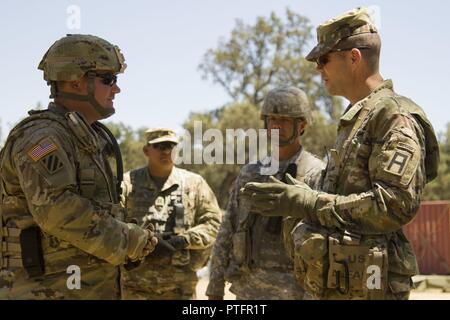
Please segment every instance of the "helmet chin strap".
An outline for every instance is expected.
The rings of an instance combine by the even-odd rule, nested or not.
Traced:
[[[52,96],[56,98],[56,96],[68,99],[73,100],[88,102],[101,117],[102,120],[109,117],[115,113],[115,108],[103,108],[95,98],[95,74],[91,73],[87,73],[88,81],[88,95],[80,95],[72,93],[62,92],[57,92],[53,89],[54,85],[52,83]]]

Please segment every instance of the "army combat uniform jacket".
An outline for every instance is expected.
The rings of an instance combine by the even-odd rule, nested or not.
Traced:
[[[431,125],[420,107],[410,100],[394,93],[392,82],[388,79],[364,99],[349,107],[340,120],[336,145],[330,152],[330,156],[315,209],[317,213],[305,223],[301,223],[293,233],[296,250],[296,272],[307,292],[319,299],[394,299],[407,298],[412,285],[411,277],[419,272],[411,246],[402,231],[402,227],[413,219],[419,207],[424,185],[435,177],[439,157],[436,138]]]
[[[281,218],[270,218],[257,215],[249,215],[248,210],[240,201],[239,190],[248,182],[266,182],[270,176],[261,174],[262,168],[271,166],[271,159],[267,158],[260,162],[244,166],[235,182],[232,190],[228,207],[213,252],[211,263],[210,280],[207,291],[208,296],[224,296],[225,280],[232,283],[230,290],[240,299],[283,299],[287,300],[302,299],[304,290],[296,283],[293,272],[293,264],[283,247]],[[288,161],[281,162],[276,177],[282,179],[286,170],[299,180],[307,182],[313,177],[317,177],[324,167],[324,163],[303,149]],[[291,164],[295,164],[293,173],[288,168]]]
[[[16,126],[11,132],[1,153],[0,161],[1,167],[0,187],[1,191],[1,252],[0,299],[116,299],[120,297],[118,284],[119,270],[117,266],[126,260],[128,245],[128,226],[114,216],[121,218],[114,178],[108,161],[111,151],[111,142],[105,130],[98,124],[88,125],[80,115],[51,102],[48,110],[35,112]]]
[[[165,233],[183,236],[187,239],[188,244],[187,248],[172,254],[158,255],[156,250],[154,256],[145,260],[140,267],[130,271],[122,270],[121,282],[122,288],[122,295],[124,299],[191,299],[195,297],[195,288],[198,280],[196,271],[205,266],[209,258],[210,252],[220,226],[222,215],[215,196],[205,180],[197,174],[175,167],[161,188],[156,185],[149,173],[148,167],[144,167],[125,174],[123,192],[124,205],[127,209],[127,221],[134,221],[142,225],[144,217],[154,224],[157,234]]]

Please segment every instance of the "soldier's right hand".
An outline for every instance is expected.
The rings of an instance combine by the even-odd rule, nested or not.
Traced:
[[[128,225],[129,229],[129,236],[128,257],[131,261],[135,261],[142,260],[149,254],[154,250],[159,240],[156,238],[152,227],[145,229],[140,227],[135,224],[130,223],[126,225]]]

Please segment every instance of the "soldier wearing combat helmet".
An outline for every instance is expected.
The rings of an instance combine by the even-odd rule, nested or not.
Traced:
[[[107,128],[97,121],[108,117],[114,113],[113,102],[114,96],[121,91],[117,85],[117,74],[123,72],[126,66],[119,48],[100,38],[89,35],[69,35],[53,43],[38,66],[51,88],[51,97],[55,99],[46,110],[29,112],[29,116],[12,129],[0,154],[0,247],[0,299],[120,299],[118,265],[143,259],[153,250],[157,242],[150,228],[145,230],[134,224],[123,222],[123,211],[119,204],[118,181],[122,173],[120,151],[114,137]],[[113,175],[109,162],[114,157],[117,165],[117,177]],[[71,273],[79,278],[68,282]]]
[[[265,168],[271,167],[273,161],[279,161],[278,171],[275,176],[279,179],[284,179],[287,172],[301,180],[313,185],[324,166],[321,161],[302,148],[301,137],[307,125],[311,120],[311,112],[308,100],[305,93],[300,89],[293,87],[282,87],[270,91],[265,98],[261,113],[261,118],[265,123],[270,135],[272,130],[279,129],[279,140],[277,144],[279,159],[266,158],[255,164],[249,164],[243,167],[233,186],[227,210],[213,250],[211,265],[210,281],[206,293],[212,300],[223,299],[225,282],[231,282],[231,290],[238,299],[303,299],[303,290],[295,281],[293,270],[293,263],[287,254],[283,245],[282,233],[289,234],[293,219],[288,219],[284,221],[279,217],[271,218],[253,215],[249,215],[248,209],[242,205],[239,189],[249,182],[263,182],[268,180],[269,176],[263,174]]]
[[[379,71],[381,39],[365,8],[358,8],[321,24],[317,29],[318,43],[305,59],[316,63],[329,94],[347,98],[350,104],[340,119],[335,147],[329,151],[329,160],[318,192],[300,181],[293,185],[276,183],[260,184],[248,184],[242,191],[251,212],[267,216],[291,216],[303,219],[292,232],[297,279],[311,299],[408,299],[412,284],[411,277],[418,272],[416,259],[410,245],[401,228],[413,219],[420,205],[421,196],[425,185],[436,177],[439,154],[436,138],[432,127],[421,108],[411,100],[395,93],[392,81],[383,79]]]

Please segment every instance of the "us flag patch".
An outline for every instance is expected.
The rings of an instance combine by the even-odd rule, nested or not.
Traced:
[[[43,141],[43,142],[33,147],[28,153],[28,154],[32,160],[36,162],[38,161],[47,155],[57,150],[59,148],[54,143],[47,141]]]

